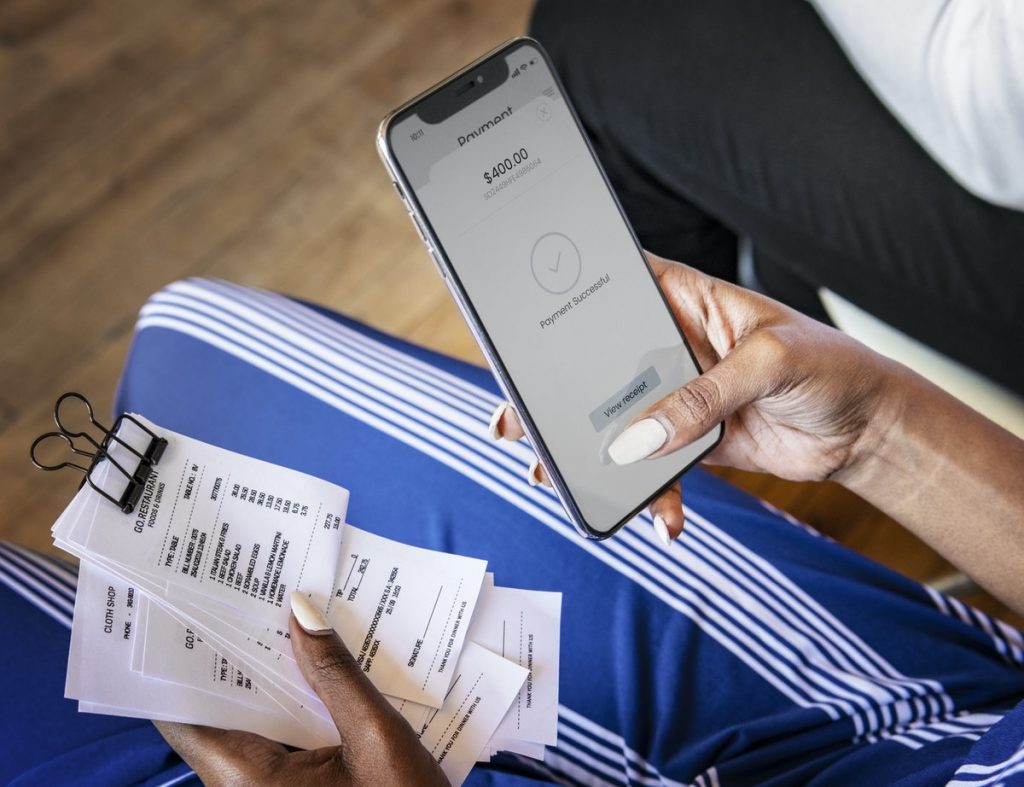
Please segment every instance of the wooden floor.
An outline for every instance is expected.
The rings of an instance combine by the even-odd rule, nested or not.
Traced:
[[[31,438],[48,428],[52,401],[63,390],[82,390],[107,414],[138,310],[149,293],[182,276],[214,276],[316,300],[397,335],[478,363],[482,359],[403,212],[373,151],[376,124],[386,111],[488,48],[524,30],[530,5],[522,0],[470,3],[457,0],[342,0],[290,3],[261,0],[131,0],[0,0],[0,537],[49,550],[49,527],[74,490],[76,478],[38,473],[27,460]],[[732,473],[728,477],[849,544],[919,579],[934,579],[950,568],[895,524],[842,489]],[[1000,614],[1000,607],[980,594],[970,600]]]

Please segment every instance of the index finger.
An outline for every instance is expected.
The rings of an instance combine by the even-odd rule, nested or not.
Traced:
[[[230,731],[197,725],[173,722],[153,721],[154,725],[167,742],[196,773],[204,784],[234,784],[250,782],[257,776],[267,779],[284,763],[289,751],[282,745],[255,734],[241,731]]]

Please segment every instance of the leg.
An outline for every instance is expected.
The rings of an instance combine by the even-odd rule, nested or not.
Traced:
[[[392,339],[350,321],[276,296],[216,282],[189,281],[159,292],[145,308],[120,391],[120,406],[200,439],[336,481],[352,491],[349,518],[353,523],[404,542],[486,558],[500,585],[563,591],[561,741],[545,763],[552,776],[576,780],[691,779],[711,768],[740,780],[775,773],[794,779],[841,769],[873,767],[877,783],[927,762],[952,773],[972,741],[949,732],[962,726],[969,737],[993,722],[1024,693],[1017,634],[979,617],[973,627],[942,613],[923,588],[773,514],[756,501],[699,471],[686,476],[688,525],[684,543],[665,553],[656,542],[648,519],[641,517],[610,541],[598,543],[578,539],[551,492],[522,482],[529,455],[524,445],[497,445],[486,439],[486,421],[499,396],[489,373]],[[928,735],[942,746],[913,748],[914,734]],[[966,720],[949,722],[956,713],[982,711]]]
[[[1019,392],[1024,391],[1024,367],[1006,360],[1017,356],[1024,329],[1017,315],[1024,274],[1018,262],[1024,242],[1024,214],[986,204],[961,188],[923,151],[871,93],[808,3],[798,0],[772,3],[656,0],[630,8],[607,0],[543,0],[536,9],[531,30],[550,52],[643,240],[654,249],[687,249],[693,221],[678,205],[693,205],[731,231],[752,237],[758,276],[770,293],[810,313],[821,313],[816,288],[826,286],[896,327]]]

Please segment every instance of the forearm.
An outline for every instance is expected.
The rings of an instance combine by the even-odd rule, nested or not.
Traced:
[[[907,527],[1000,600],[1024,614],[1024,443],[922,378],[896,366],[881,412],[865,435],[859,457],[838,480]]]

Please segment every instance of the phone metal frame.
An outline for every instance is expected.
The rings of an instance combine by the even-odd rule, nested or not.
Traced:
[[[542,56],[589,152],[609,192],[666,309],[671,314],[671,308],[646,257],[645,253],[597,156],[548,54],[537,40],[526,35],[506,41],[390,112],[379,124],[376,140],[377,151],[428,252],[490,366],[504,395],[515,407],[526,435],[540,462],[547,473],[555,492],[578,532],[588,539],[601,540],[611,537],[656,498],[677,482],[679,478],[717,447],[724,437],[724,422],[718,425],[718,435],[712,445],[677,472],[606,532],[591,527],[582,514],[503,363],[466,293],[431,224],[392,151],[388,137],[394,122],[412,110],[415,106],[479,68],[493,58],[503,55],[523,45],[533,45]],[[673,323],[698,372],[703,371],[684,333],[673,317]]]

